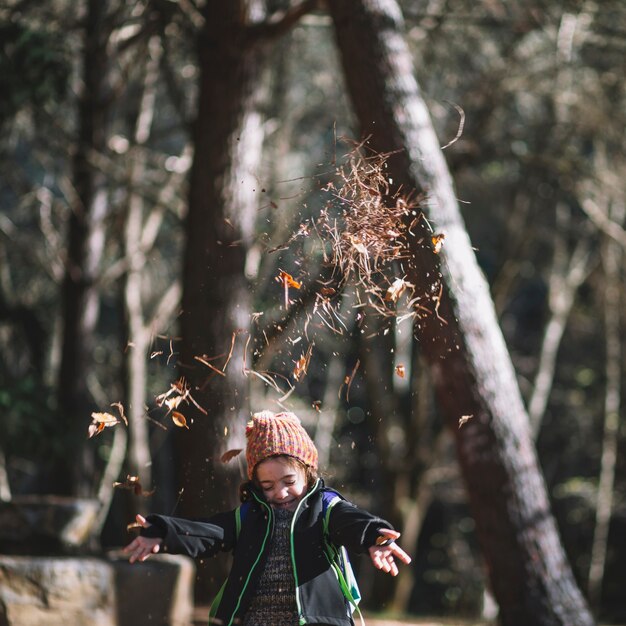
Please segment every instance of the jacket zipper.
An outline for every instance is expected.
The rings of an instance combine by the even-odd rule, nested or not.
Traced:
[[[240,606],[244,594],[253,572],[265,550],[266,545],[273,519],[273,513],[270,506],[261,500],[253,492],[253,495],[257,501],[267,509],[268,513],[268,522],[264,539],[260,550],[249,572],[238,598],[237,603],[228,623],[227,621],[227,626],[232,626],[236,614]]]
[[[299,584],[296,566],[294,539],[294,529],[296,521],[300,508],[306,499],[315,492],[320,480],[318,479],[313,487],[307,495],[305,495],[299,503],[294,513],[291,525],[290,534],[291,558],[295,584],[295,597],[298,616],[300,626],[304,625],[307,623],[305,618],[304,618],[300,601]]]

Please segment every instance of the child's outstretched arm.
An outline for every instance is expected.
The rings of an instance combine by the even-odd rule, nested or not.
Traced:
[[[381,537],[381,542],[369,548],[369,554],[373,564],[376,568],[391,574],[393,576],[398,575],[398,568],[395,562],[395,557],[407,565],[411,562],[411,557],[394,542],[400,537],[400,533],[394,530],[382,528],[378,531]]]
[[[124,553],[130,554],[129,560],[131,564],[137,561],[143,562],[153,554],[159,553],[163,540],[157,537],[153,538],[141,536],[138,536],[129,544],[123,549]],[[140,515],[136,515],[136,521],[144,528],[148,528],[150,525],[145,518]]]

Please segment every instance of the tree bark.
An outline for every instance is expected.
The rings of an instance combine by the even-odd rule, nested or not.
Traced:
[[[58,407],[63,424],[62,428],[69,436],[69,448],[78,453],[69,455],[53,472],[51,489],[60,494],[92,495],[89,477],[93,471],[93,446],[84,446],[90,413],[96,408],[87,387],[87,379],[93,368],[94,335],[99,311],[99,295],[95,284],[98,276],[105,242],[104,219],[108,211],[105,175],[93,165],[92,156],[103,152],[106,146],[106,129],[107,105],[105,100],[107,80],[107,58],[106,49],[110,27],[105,25],[107,3],[100,0],[89,0],[84,21],[82,86],[78,102],[78,131],[77,146],[73,161],[73,182],[76,193],[69,223],[68,246],[62,293],[63,324],[61,358],[58,380]]]
[[[244,371],[244,349],[246,337],[236,333],[249,327],[251,308],[250,292],[244,272],[247,250],[253,236],[257,184],[255,178],[260,160],[263,133],[254,100],[262,55],[249,38],[250,2],[241,0],[230,2],[208,2],[204,10],[205,23],[199,41],[200,80],[197,119],[193,130],[194,152],[190,181],[183,277],[180,373],[189,381],[194,399],[206,411],[206,415],[191,406],[185,411],[191,422],[190,429],[176,432],[179,477],[182,493],[176,513],[194,518],[235,505],[238,485],[242,478],[237,463],[222,465],[218,460],[225,449],[245,447],[244,428],[249,418],[247,380]],[[224,377],[196,361],[195,356],[217,357],[210,363],[220,370],[226,362],[234,339],[233,350]]]
[[[618,243],[606,237],[603,250],[605,327],[606,347],[606,383],[602,448],[600,469],[596,499],[596,511],[587,588],[591,605],[599,612],[602,604],[602,591],[608,548],[609,530],[613,509],[620,424],[622,368],[621,317],[623,249]],[[623,223],[626,210],[623,204],[616,201],[611,217],[618,225]]]
[[[395,0],[337,0],[329,4],[348,88],[364,136],[372,135],[368,145],[378,152],[400,151],[387,161],[393,184],[407,191],[416,188],[428,194],[423,210],[426,217],[446,238],[441,254],[435,254],[430,244],[430,231],[426,220],[419,220],[415,237],[408,237],[413,259],[403,268],[419,293],[430,300],[431,314],[417,319],[414,328],[430,367],[440,408],[456,437],[457,452],[493,590],[500,609],[500,620],[506,626],[590,625],[594,623],[567,562],[551,512],[543,478],[539,470],[526,413],[486,284],[478,266],[457,204],[452,181],[413,72],[412,59],[403,36],[403,18]],[[467,414],[473,416],[462,428],[458,426],[459,419]]]

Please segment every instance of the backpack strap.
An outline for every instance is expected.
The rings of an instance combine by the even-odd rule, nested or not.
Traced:
[[[244,502],[235,509],[235,516],[236,538],[238,539],[241,529],[242,523],[250,507],[250,502]]]
[[[351,611],[357,614],[360,620],[361,626],[365,626],[365,622],[362,614],[358,606],[361,596],[356,579],[349,560],[347,552],[344,546],[336,546],[330,538],[329,527],[330,516],[332,509],[336,504],[345,499],[339,494],[331,490],[328,490],[323,493],[323,532],[326,555],[337,577],[341,589],[344,596],[351,606]]]

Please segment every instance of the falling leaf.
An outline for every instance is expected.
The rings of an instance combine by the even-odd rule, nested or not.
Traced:
[[[169,411],[176,409],[183,400],[183,396],[175,396],[171,398],[167,398],[164,402],[164,404],[168,407]]]
[[[312,402],[312,408],[318,412],[322,411],[321,410],[322,403],[320,400],[316,400]]]
[[[397,375],[401,378],[405,378],[406,373],[404,364],[400,364],[395,367],[395,371]]]
[[[112,426],[120,422],[119,421],[118,418],[109,413],[103,412],[95,412],[91,414],[92,419],[97,423],[103,423],[105,427]]]
[[[414,285],[408,282],[402,278],[396,278],[390,287],[388,288],[385,296],[385,300],[390,301],[397,302],[400,297],[406,289],[413,289]]]
[[[296,281],[291,275],[284,271],[280,269],[279,275],[276,280],[283,283],[286,287],[292,287],[296,289],[301,289],[301,283]]]
[[[306,375],[311,358],[313,346],[313,344],[309,344],[307,351],[301,355],[299,359],[295,362],[295,366],[294,370],[292,374],[296,381],[301,382]]]
[[[185,416],[181,413],[177,411],[172,411],[171,415],[173,423],[178,427],[185,428],[189,429]]]
[[[135,495],[147,497],[154,494],[155,490],[144,490],[142,486],[138,476],[127,475],[125,482],[116,482],[112,485],[115,488],[131,490]]]
[[[458,427],[460,428],[467,422],[473,418],[473,415],[465,415],[461,417],[458,422]]]
[[[127,531],[129,531],[137,529],[140,529],[144,526],[138,522],[134,521],[134,522],[129,523],[126,528],[127,528]]]
[[[97,424],[92,423],[88,428],[88,433],[90,439],[100,433],[104,429],[105,425],[103,423]]]
[[[242,449],[233,449],[226,451],[220,458],[221,462],[223,463],[227,463],[242,452],[244,450]]]
[[[443,245],[445,238],[445,234],[441,233],[442,234],[436,234],[431,237],[431,240],[434,247],[433,250],[435,254],[439,253]]]
[[[124,408],[122,404],[123,403],[117,402],[116,403],[112,403],[111,406],[117,408],[118,411],[120,415],[126,426],[128,426],[128,421],[125,415]]]
[[[89,439],[101,433],[105,428],[112,427],[121,422],[120,420],[111,414],[104,412],[93,412],[91,415],[93,422],[88,428]]]

